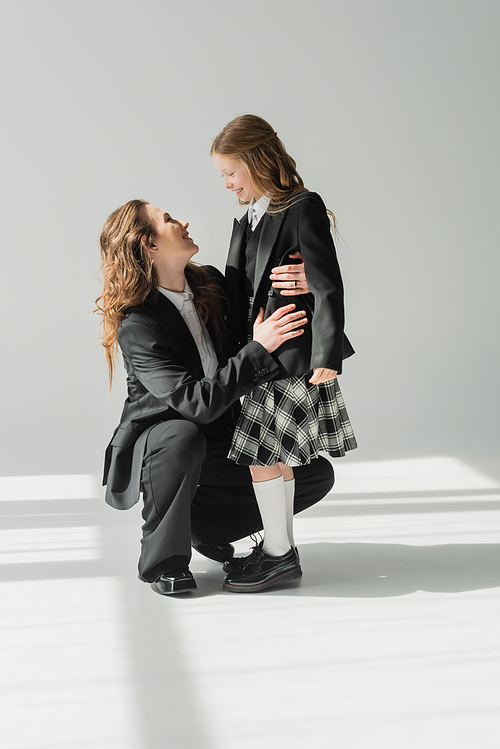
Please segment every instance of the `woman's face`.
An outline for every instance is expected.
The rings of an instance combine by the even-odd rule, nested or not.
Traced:
[[[213,152],[212,159],[215,167],[224,179],[224,185],[226,189],[230,189],[243,202],[249,202],[253,197],[256,201],[260,196],[253,195],[253,191],[248,174],[241,164],[225,156]]]
[[[152,250],[159,256],[169,260],[176,258],[185,258],[186,262],[195,254],[197,253],[199,249],[187,232],[188,222],[183,222],[172,218],[169,214],[154,206],[147,205],[146,209],[154,223],[155,227],[155,233],[152,240]]]

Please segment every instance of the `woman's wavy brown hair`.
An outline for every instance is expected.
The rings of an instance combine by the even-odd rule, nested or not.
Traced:
[[[101,265],[103,288],[102,294],[96,299],[96,313],[102,315],[100,337],[107,358],[110,386],[113,378],[117,351],[117,334],[120,323],[129,308],[142,304],[148,296],[158,293],[158,277],[147,248],[155,234],[155,225],[146,208],[149,202],[135,198],[113,212],[106,221],[100,235]],[[220,287],[203,266],[188,262],[185,269],[186,278],[193,293],[195,304],[205,326],[209,319],[213,323],[217,336],[223,336],[225,327]]]
[[[255,195],[271,194],[269,213],[280,212],[290,205],[290,201],[296,196],[308,191],[296,169],[296,162],[287,152],[285,146],[269,123],[262,118],[255,115],[246,114],[238,117],[229,122],[213,141],[210,153],[225,156],[238,162],[246,171]],[[327,209],[333,229],[337,230],[335,215]],[[242,206],[250,202],[238,200]]]

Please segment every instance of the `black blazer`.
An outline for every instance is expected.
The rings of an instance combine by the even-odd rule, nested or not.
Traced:
[[[354,354],[354,350],[344,334],[343,284],[325,206],[319,194],[306,192],[291,199],[289,207],[278,213],[266,213],[262,219],[263,225],[259,240],[254,285],[254,301],[251,317],[251,326],[262,306],[267,317],[280,307],[292,303],[307,311],[309,323],[305,325],[304,334],[283,344],[273,355],[280,365],[280,377],[302,375],[317,367],[324,367],[342,372],[342,359]],[[229,325],[233,343],[237,351],[248,339],[248,301],[245,289],[245,235],[247,224],[247,213],[239,222],[235,219],[226,268],[226,288],[231,312]],[[300,249],[304,260],[306,276],[311,293],[297,296],[282,296],[278,290],[272,288],[269,276],[273,267],[300,261],[288,259],[288,254]]]
[[[142,305],[129,309],[118,330],[118,340],[127,374],[128,397],[125,402],[120,421],[106,450],[103,485],[107,485],[106,502],[119,509],[127,509],[138,501],[142,463],[147,434],[156,423],[172,419],[184,419],[204,426],[221,417],[232,404],[258,384],[272,379],[278,375],[279,368],[275,360],[259,343],[252,341],[234,357],[227,359],[228,348],[223,344],[220,348],[211,324],[207,324],[221,367],[211,379],[206,378],[195,342],[179,311],[163,294],[159,293]],[[224,277],[214,268],[208,267],[209,272],[222,283]]]

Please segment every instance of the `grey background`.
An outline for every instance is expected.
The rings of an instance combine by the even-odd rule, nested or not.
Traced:
[[[91,310],[98,291],[98,233],[108,213],[127,200],[140,196],[191,223],[191,234],[200,246],[198,260],[223,268],[233,217],[243,214],[232,195],[226,194],[208,155],[212,138],[232,117],[249,111],[269,119],[284,141],[308,187],[319,192],[337,216],[345,244],[338,247],[347,290],[347,332],[358,352],[346,365],[341,383],[360,446],[347,460],[448,455],[494,466],[498,450],[498,296],[499,261],[497,237],[499,105],[498,101],[499,3],[474,0],[269,1],[246,4],[225,0],[172,2],[168,0],[77,1],[3,2],[0,53],[2,57],[2,290],[2,475],[100,473],[103,449],[118,419],[125,391],[121,370],[109,397],[105,360],[96,341],[98,320]]]

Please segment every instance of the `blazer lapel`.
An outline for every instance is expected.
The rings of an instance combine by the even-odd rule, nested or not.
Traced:
[[[170,331],[178,342],[181,351],[187,351],[192,364],[203,371],[202,364],[196,344],[188,327],[181,315],[173,303],[158,291],[157,307],[159,315],[163,322],[168,326]]]
[[[245,289],[245,237],[247,225],[247,215],[245,214],[240,221],[235,219],[229,249],[225,273],[224,289],[229,303],[228,327],[231,332],[231,337],[236,341],[246,339],[246,324],[244,311],[247,307],[247,297]]]
[[[261,234],[259,240],[257,259],[255,271],[254,286],[254,296],[257,296],[257,291],[262,280],[272,253],[284,216],[284,211],[279,213],[271,214],[266,213],[261,220],[263,223]]]
[[[244,270],[245,260],[244,256],[245,236],[247,224],[247,213],[240,220],[234,219],[233,229],[231,237],[227,261],[227,265],[226,269],[235,269],[239,272]]]

